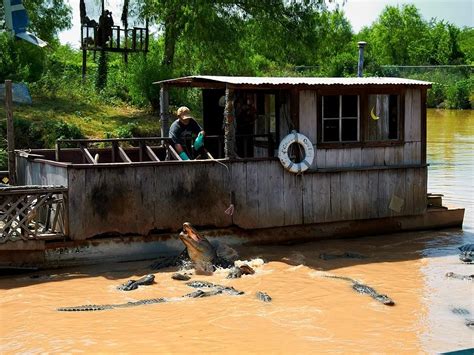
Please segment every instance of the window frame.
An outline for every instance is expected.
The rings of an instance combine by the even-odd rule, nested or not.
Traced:
[[[360,106],[360,95],[354,95],[341,94],[337,95],[323,95],[321,99],[322,105],[321,109],[322,111],[321,118],[322,122],[322,126],[321,139],[322,143],[356,143],[360,142],[360,111],[361,113]],[[339,100],[339,110],[338,117],[332,117],[324,118],[324,96],[338,96]],[[357,136],[356,140],[352,141],[342,141],[342,122],[344,119],[353,120],[357,120]],[[342,117],[342,100],[343,96],[357,96],[357,117]],[[338,131],[339,141],[324,141],[324,121],[331,120],[335,120],[337,119],[339,123],[339,133]]]
[[[376,87],[366,88],[330,88],[317,90],[317,147],[324,149],[350,148],[363,147],[376,147],[399,146],[404,144],[405,108],[405,95],[406,89],[394,86],[380,88]],[[349,142],[323,142],[323,97],[328,95],[359,95],[359,117],[358,121],[359,125],[358,129],[359,139],[357,142],[353,141]],[[377,94],[382,95],[399,95],[398,139],[390,140],[368,141],[368,125],[367,120],[370,114],[370,109],[368,106],[368,96]]]

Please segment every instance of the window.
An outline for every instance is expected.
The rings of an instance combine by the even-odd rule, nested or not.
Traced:
[[[367,134],[367,141],[378,141],[395,140],[399,139],[399,114],[400,110],[399,108],[400,104],[399,95],[387,95],[373,94],[368,96],[368,111]]]
[[[359,114],[360,110],[359,97],[358,95],[327,95],[322,97],[322,138],[323,142],[355,142],[359,141]]]

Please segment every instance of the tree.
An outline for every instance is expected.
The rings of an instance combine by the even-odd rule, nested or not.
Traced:
[[[413,5],[403,5],[401,8],[397,6],[387,6],[378,19],[369,30],[370,36],[368,40],[373,55],[377,57],[380,64],[387,65],[418,65],[429,64],[429,60],[432,49],[432,44],[428,24],[421,17],[417,8]]]
[[[464,55],[466,59],[468,64],[474,65],[474,28],[464,27],[460,32],[458,37],[460,50]]]
[[[269,1],[253,0],[217,0],[213,1],[203,0],[196,0],[189,2],[184,2],[180,0],[146,0],[141,10],[142,16],[147,17],[153,22],[161,26],[163,31],[164,45],[162,64],[171,68],[173,67],[177,45],[184,39],[194,38],[201,44],[208,44],[214,42],[212,46],[215,50],[220,49],[216,43],[225,47],[236,42],[236,35],[247,21],[259,21],[265,24],[272,22],[290,29],[289,25],[298,23],[307,11],[324,6],[324,0],[273,0]],[[271,35],[271,31],[266,34]]]

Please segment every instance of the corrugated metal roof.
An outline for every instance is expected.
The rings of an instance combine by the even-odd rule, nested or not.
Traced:
[[[331,77],[254,77],[232,76],[190,76],[185,77],[154,82],[154,84],[160,84],[164,83],[174,85],[172,84],[182,85],[197,86],[201,83],[216,83],[237,85],[266,86],[286,86],[288,85],[320,86],[345,85],[350,86],[373,85],[392,85],[415,86],[431,86],[430,82],[409,79],[390,77],[355,77],[351,78]]]

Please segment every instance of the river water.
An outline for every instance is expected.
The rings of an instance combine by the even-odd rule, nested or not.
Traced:
[[[449,279],[444,276],[449,271],[464,274],[473,274],[474,266],[459,262],[457,247],[465,243],[474,243],[474,115],[472,111],[428,110],[428,127],[429,192],[444,194],[446,203],[467,208],[463,230],[448,230],[410,233],[343,240],[322,241],[290,246],[254,247],[239,250],[241,257],[250,261],[257,273],[233,280],[225,279],[226,272],[218,271],[212,276],[193,276],[194,281],[200,279],[234,287],[246,293],[240,296],[222,295],[197,299],[179,298],[193,290],[181,282],[169,279],[173,270],[155,272],[156,284],[130,292],[116,291],[117,285],[149,273],[148,262],[93,266],[11,276],[0,278],[0,353],[33,353],[56,352],[117,353],[316,353],[323,352],[370,353],[437,353],[474,347],[474,331],[464,324],[466,318],[474,318],[474,286],[472,282]],[[96,312],[57,313],[57,307],[91,304],[114,304],[156,297],[171,297],[171,302]],[[381,293],[389,295],[397,304],[392,307],[384,306],[368,296],[354,292],[347,281],[323,277],[328,274],[349,277],[371,286]],[[322,260],[319,253],[339,254],[347,251],[366,255],[366,259],[344,259]],[[273,298],[272,302],[265,303],[255,298],[256,291],[265,291]]]

